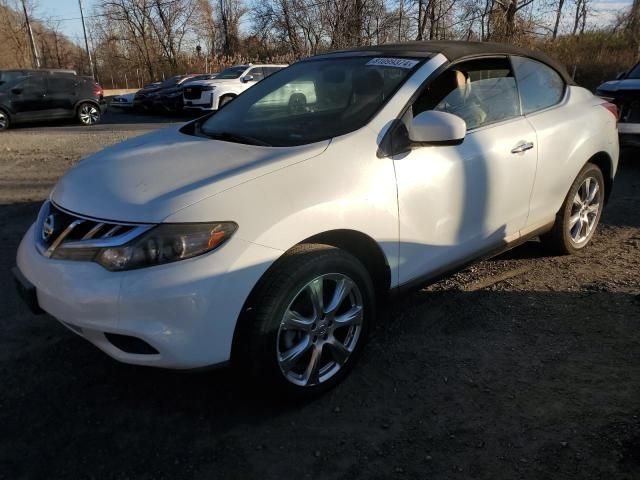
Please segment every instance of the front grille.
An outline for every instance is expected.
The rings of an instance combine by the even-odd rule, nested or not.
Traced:
[[[196,100],[201,98],[201,94],[203,90],[203,88],[199,86],[194,86],[192,87],[185,87],[184,92],[184,98],[188,100]]]
[[[94,248],[98,247],[119,245],[125,243],[148,229],[148,225],[133,224],[99,220],[77,215],[65,210],[47,200],[43,206],[38,217],[36,237],[37,246],[43,255],[50,256],[60,247],[65,246]]]

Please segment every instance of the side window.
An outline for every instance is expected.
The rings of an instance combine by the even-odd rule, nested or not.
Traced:
[[[278,71],[282,68],[278,67],[263,67],[264,74],[265,78]]]
[[[564,95],[565,85],[560,75],[554,70],[548,66],[540,62],[522,57],[514,56],[512,58],[521,98],[523,113],[526,114],[552,106],[560,102]]]
[[[76,83],[75,79],[59,77],[52,76],[47,79],[48,85],[48,90],[53,93],[73,93]]]
[[[45,83],[43,78],[39,76],[30,76],[22,82],[20,82],[14,86],[22,89],[24,93],[29,94],[39,94],[44,93],[45,87]]]
[[[251,69],[250,69],[246,75],[250,75],[254,77],[252,81],[258,82],[261,81],[264,77],[264,75],[262,67],[255,67]]]
[[[413,115],[429,110],[443,111],[454,114],[464,119],[469,130],[493,123],[510,119],[520,115],[520,108],[515,79],[508,58],[491,58],[472,60],[458,64],[440,74],[422,93],[413,106]]]

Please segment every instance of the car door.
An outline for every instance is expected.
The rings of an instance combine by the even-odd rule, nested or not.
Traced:
[[[393,157],[397,179],[400,227],[400,255],[399,278],[401,284],[454,267],[518,237],[520,230],[526,223],[537,160],[535,131],[521,114],[516,83],[509,60],[503,57],[473,60],[457,64],[431,79],[403,118],[409,130],[413,116],[428,109],[444,111],[463,117],[467,124],[467,134],[460,145],[424,146]]]
[[[521,96],[523,113],[536,132],[538,142],[539,164],[531,200],[529,221],[533,226],[553,222],[571,182],[586,158],[579,158],[580,166],[576,168],[575,159],[579,145],[589,142],[588,133],[592,131],[593,109],[592,102],[569,101],[569,89],[560,75],[550,67],[538,61],[513,55],[512,60]]]
[[[31,120],[46,117],[50,108],[50,104],[46,95],[46,84],[42,75],[33,75],[14,85],[10,91],[11,107],[15,114],[17,120]]]
[[[71,116],[74,114],[74,107],[78,99],[77,96],[78,79],[70,76],[52,75],[46,78],[47,86],[46,95],[51,108],[50,115],[58,117]]]

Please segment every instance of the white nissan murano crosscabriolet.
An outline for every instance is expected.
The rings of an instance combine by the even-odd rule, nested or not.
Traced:
[[[338,383],[353,367],[374,321],[377,302],[387,294],[424,283],[537,235],[553,252],[573,253],[585,248],[592,238],[611,189],[618,162],[617,112],[615,106],[574,84],[562,66],[540,53],[500,44],[457,42],[415,42],[362,48],[319,55],[298,62],[266,78],[215,113],[183,125],[160,130],[105,149],[78,163],[59,180],[19,247],[14,275],[20,292],[33,309],[45,311],[114,358],[127,363],[178,369],[205,367],[233,362],[260,381],[293,393],[316,394]]]

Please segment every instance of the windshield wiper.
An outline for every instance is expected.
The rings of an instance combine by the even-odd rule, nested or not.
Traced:
[[[253,145],[264,146],[272,146],[272,145],[262,140],[249,136],[227,132],[222,132],[206,133],[201,131],[202,134],[211,139],[215,139],[237,143],[241,143]]]

